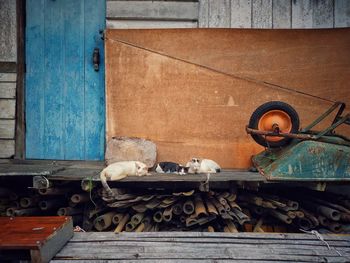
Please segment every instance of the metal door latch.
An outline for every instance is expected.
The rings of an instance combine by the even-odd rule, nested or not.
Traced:
[[[100,57],[100,53],[99,48],[94,48],[93,55],[93,66],[95,71],[99,71]]]

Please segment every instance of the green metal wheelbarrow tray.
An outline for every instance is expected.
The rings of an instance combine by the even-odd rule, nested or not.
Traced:
[[[335,134],[334,129],[343,124],[350,125],[350,113],[342,117],[345,107],[345,103],[337,102],[323,114],[305,128],[299,131],[299,118],[294,109],[288,104],[281,102],[270,102],[260,106],[253,114],[246,129],[247,133],[251,135],[258,143],[266,147],[264,151],[252,157],[252,161],[257,170],[269,180],[315,181],[350,181],[350,139],[342,135]],[[331,125],[322,131],[317,132],[310,130],[337,109],[339,108]],[[265,120],[265,123],[261,124],[261,120]]]

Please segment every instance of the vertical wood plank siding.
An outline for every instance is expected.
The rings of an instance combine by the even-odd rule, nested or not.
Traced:
[[[119,1],[107,1],[106,22],[108,28],[189,28],[198,27],[198,19],[200,10],[198,1],[161,1],[163,0],[155,1],[142,1],[138,0],[129,1],[121,0]]]
[[[230,0],[209,0],[209,27],[212,28],[225,28],[230,27],[231,15]]]
[[[16,81],[17,77],[16,70],[16,65],[17,55],[16,51],[17,47],[16,36],[16,1],[12,0],[0,0],[0,158],[10,158],[14,156],[15,152],[15,122],[16,100]]]
[[[0,62],[15,62],[17,58],[16,55],[16,46],[17,48],[16,41],[16,0],[0,0]]]
[[[281,0],[273,0],[272,7],[273,7],[272,12],[272,22],[273,28],[291,28],[292,20],[292,8],[291,1]]]
[[[153,1],[147,0],[143,1],[107,0],[107,28],[188,28],[192,27],[207,28],[319,28],[350,27],[350,0],[195,0]]]
[[[13,156],[15,152],[15,120],[16,98],[16,73],[8,72],[10,73],[2,73],[0,68],[0,158],[9,158]]]
[[[231,28],[250,28],[252,25],[252,1],[250,0],[232,0],[231,3]]]
[[[350,27],[350,1],[348,0],[336,0],[334,4],[334,26],[337,27]]]

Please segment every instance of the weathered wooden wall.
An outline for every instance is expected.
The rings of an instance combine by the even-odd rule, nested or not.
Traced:
[[[15,62],[17,58],[17,52],[16,47],[17,49],[16,21],[16,1],[12,0],[0,0],[0,62],[8,61],[11,62]]]
[[[350,27],[350,1],[346,0],[191,0],[166,1],[162,0],[155,1],[125,0],[107,0],[107,28],[187,28],[191,27],[210,28],[325,28]]]
[[[336,100],[342,100],[350,104],[350,94],[347,87],[350,80],[350,29],[325,30],[252,30],[218,29],[214,30],[171,29],[167,30],[108,30],[106,36],[107,140],[113,136],[132,136],[146,138],[152,140],[157,144],[159,161],[173,160],[183,163],[191,157],[196,156],[216,159],[224,168],[247,168],[250,164],[250,156],[262,149],[245,132],[245,128],[253,111],[261,104],[271,100],[281,100],[291,104],[300,113],[301,123],[304,127],[327,109]],[[348,129],[344,133],[350,135]]]
[[[15,152],[15,140],[16,94],[16,70],[17,50],[16,5],[16,1],[10,0],[0,0],[0,158],[9,158],[13,156]]]

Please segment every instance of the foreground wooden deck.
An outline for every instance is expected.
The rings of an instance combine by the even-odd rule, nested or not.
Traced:
[[[174,232],[126,233],[115,234],[111,232],[75,233],[73,237],[62,250],[58,252],[51,262],[56,263],[81,262],[177,262],[301,262],[350,262],[350,235],[322,235],[325,241],[320,240],[314,234],[291,234],[223,233]]]

